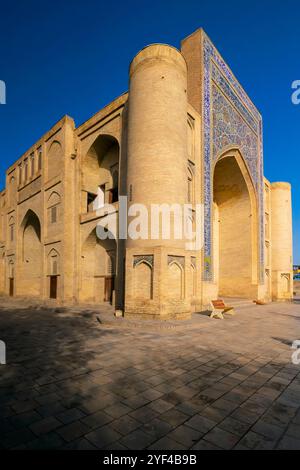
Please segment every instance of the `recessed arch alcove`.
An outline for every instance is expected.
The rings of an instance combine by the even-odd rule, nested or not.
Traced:
[[[20,260],[22,272],[22,276],[20,276],[21,282],[18,287],[18,294],[23,295],[39,296],[41,293],[42,259],[41,227],[40,219],[33,210],[28,210],[24,217],[20,227],[21,245],[21,260]]]
[[[119,174],[119,155],[120,151],[119,144],[116,138],[110,135],[104,135],[100,134],[90,147],[83,160],[82,169],[82,185],[83,195],[86,199],[83,204],[88,212],[101,208],[106,203],[113,203],[118,200]]]
[[[80,299],[89,302],[104,302],[106,301],[112,303],[113,299],[113,293],[115,289],[116,263],[116,255],[117,247],[116,240],[108,238],[104,240],[98,238],[96,228],[94,228],[84,240],[82,245],[81,254],[81,286]]]
[[[239,150],[225,152],[217,161],[214,168],[213,187],[214,209],[213,228],[214,277],[219,289],[219,297],[241,297],[250,298],[254,292],[253,288],[257,281],[258,238],[257,229],[257,200],[256,191],[246,164]]]

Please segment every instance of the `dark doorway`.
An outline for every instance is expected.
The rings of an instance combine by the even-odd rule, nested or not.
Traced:
[[[13,296],[14,294],[14,278],[9,278],[9,296]]]
[[[110,276],[105,278],[105,292],[104,301],[108,301],[108,302],[112,303],[112,296],[114,288],[114,276]]]
[[[88,192],[87,195],[87,212],[92,212],[94,209],[94,202],[97,197],[97,194],[92,193]]]
[[[55,299],[57,298],[57,280],[58,276],[54,275],[50,276],[50,298]]]

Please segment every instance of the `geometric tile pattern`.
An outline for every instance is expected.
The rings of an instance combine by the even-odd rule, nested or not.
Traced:
[[[213,84],[212,91],[213,127],[213,157],[215,161],[227,146],[237,145],[245,159],[251,175],[256,187],[258,186],[258,168],[257,164],[258,146],[258,137],[246,123],[237,111],[233,107],[220,91],[218,87]]]

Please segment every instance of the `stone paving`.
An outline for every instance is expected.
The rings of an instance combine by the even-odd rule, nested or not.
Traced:
[[[0,338],[7,344],[7,365],[0,365],[0,449],[153,449],[166,450],[195,449],[300,449],[300,365],[292,365],[292,341],[300,339],[300,303],[259,306],[248,303],[237,308],[237,315],[224,320],[212,319],[203,314],[194,314],[192,320],[171,325],[105,321],[102,316],[91,310],[64,309],[29,306],[21,302],[0,300]]]

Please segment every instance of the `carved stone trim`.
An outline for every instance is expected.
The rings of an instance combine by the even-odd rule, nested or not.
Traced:
[[[145,262],[151,266],[153,269],[154,261],[154,256],[152,255],[134,255],[133,260],[133,267],[136,267],[136,265],[144,261]]]
[[[290,274],[288,273],[281,273],[281,278],[287,278],[285,279],[290,280]]]
[[[181,265],[183,269],[185,266],[185,257],[182,256],[168,255],[168,265],[169,265],[173,262],[175,262],[180,265]]]

